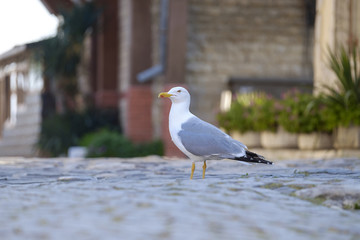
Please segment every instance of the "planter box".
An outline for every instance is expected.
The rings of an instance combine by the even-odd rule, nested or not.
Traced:
[[[360,126],[351,126],[349,127],[338,127],[335,132],[334,145],[335,149],[360,149]]]
[[[275,132],[266,131],[261,133],[261,144],[263,148],[271,149],[282,148],[297,148],[298,144],[298,134],[294,134],[287,132],[284,129],[280,128],[274,133]]]
[[[331,149],[333,145],[333,142],[331,134],[324,133],[320,133],[314,132],[316,133],[303,134],[299,134],[298,141],[298,145],[299,149],[303,150],[307,150],[326,149]]]
[[[261,147],[261,142],[260,133],[258,132],[254,132],[252,131],[244,133],[240,133],[239,131],[231,131],[230,134],[232,138],[243,143],[244,144],[249,148]]]
[[[68,157],[71,158],[85,158],[87,154],[87,149],[86,147],[78,146],[71,146],[73,147],[69,147],[68,152]]]

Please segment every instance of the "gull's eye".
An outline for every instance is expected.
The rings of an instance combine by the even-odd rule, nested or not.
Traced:
[[[179,93],[182,91],[180,90],[176,91]]]

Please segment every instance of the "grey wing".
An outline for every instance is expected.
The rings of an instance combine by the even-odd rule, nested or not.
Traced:
[[[187,151],[197,156],[211,156],[215,158],[230,158],[237,157],[245,155],[245,150],[248,148],[243,144],[233,139],[229,136],[214,126],[195,117],[194,117],[182,125],[182,130],[178,133],[181,141]]]

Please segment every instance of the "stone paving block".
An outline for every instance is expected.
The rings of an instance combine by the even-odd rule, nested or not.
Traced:
[[[201,179],[201,164],[197,164],[194,180],[189,179],[191,161],[182,159],[168,159],[153,156],[144,158],[124,159],[74,159],[62,158],[50,159],[0,158],[0,239],[245,239],[360,239],[359,189],[360,175],[360,160],[352,158],[347,159],[280,161],[271,166],[265,165],[244,165],[234,161],[208,161],[208,166],[206,179]]]

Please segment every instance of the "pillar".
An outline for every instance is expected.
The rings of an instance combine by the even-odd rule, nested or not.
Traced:
[[[102,13],[98,21],[93,40],[93,49],[92,50],[94,63],[92,65],[94,66],[92,74],[96,78],[92,81],[95,94],[95,106],[103,108],[117,108],[119,94],[117,90],[118,60],[118,49],[119,41],[117,31],[118,33],[118,1],[110,0],[97,0],[100,9],[102,9]]]
[[[167,91],[173,87],[177,86],[181,86],[185,87],[185,68],[187,36],[187,24],[188,0],[171,0],[169,3],[168,35],[167,63],[166,64],[165,80],[164,91]],[[162,139],[165,145],[165,155],[167,156],[184,157],[184,154],[172,143],[168,127],[168,119],[171,103],[164,98],[163,108],[162,133]]]
[[[125,135],[134,142],[147,142],[153,140],[152,111],[153,95],[151,87],[151,82],[139,83],[137,79],[137,74],[151,67],[152,66],[151,55],[152,46],[151,41],[151,1],[145,0],[121,0],[121,15],[120,19],[122,28],[121,33],[121,57],[122,61],[121,68],[122,73],[119,82],[121,95],[120,106],[122,125]]]

